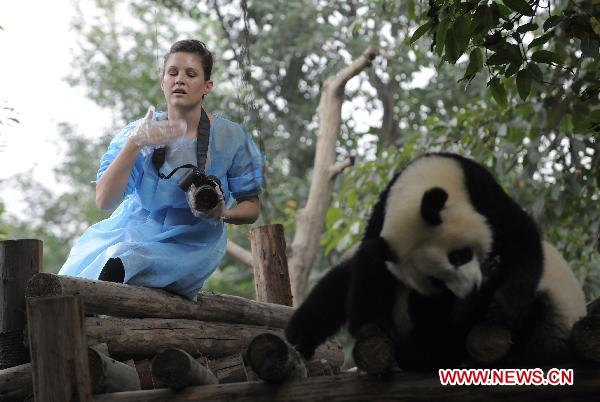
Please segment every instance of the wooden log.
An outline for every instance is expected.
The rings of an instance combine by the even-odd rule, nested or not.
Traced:
[[[140,390],[141,388],[137,372],[135,368],[111,358],[103,353],[92,347],[88,348],[88,355],[92,393],[95,394],[113,392]]]
[[[0,241],[0,370],[29,362],[29,356],[25,347],[23,332],[25,321],[25,302],[24,291],[28,281],[35,274],[41,271],[43,244],[41,240],[31,239],[13,240]]]
[[[209,360],[207,364],[210,369],[216,376],[220,384],[239,382],[245,382],[249,380],[247,368],[245,366],[244,360],[241,354],[234,354],[236,355],[227,356],[219,359]]]
[[[393,367],[395,363],[395,349],[392,341],[387,336],[380,334],[376,334],[357,339],[353,348],[353,357],[356,364],[359,369],[367,373],[375,375],[383,374],[389,372]]]
[[[142,390],[162,388],[158,386],[155,386],[155,382],[152,376],[151,367],[151,360],[146,358],[139,358],[134,360],[135,368],[138,374],[138,378],[140,379],[140,385]]]
[[[88,338],[91,343],[107,343],[111,355],[121,359],[154,355],[158,350],[169,347],[178,348],[183,350],[195,357],[203,355],[213,358],[228,356],[244,351],[254,337],[265,332],[271,332],[283,337],[283,329],[267,329],[263,327],[178,319],[164,319],[152,318],[140,319],[111,317],[107,318],[87,317],[85,323]],[[343,363],[344,357],[342,348],[339,344],[332,342],[327,342],[317,348],[313,359],[326,360],[333,366],[340,367]]]
[[[177,389],[181,389],[191,385],[202,385],[217,384],[218,380],[214,373],[183,350],[175,348],[167,348],[156,354],[152,361],[152,373],[153,377],[166,384],[168,388]]]
[[[576,322],[572,329],[571,336],[571,342],[577,354],[584,359],[596,362],[600,362],[600,316],[598,315],[584,317],[577,322]]]
[[[84,324],[83,304],[76,296],[29,299],[27,303],[27,317],[29,328],[29,348],[31,355],[35,400],[47,402],[87,402],[91,400],[91,392],[87,348]]]
[[[256,290],[256,299],[261,302],[275,303],[288,306],[292,306],[292,298],[290,282],[287,263],[285,238],[283,226],[279,224],[267,225],[251,229],[249,232],[252,253],[254,277]]]
[[[246,361],[260,379],[265,381],[279,383],[289,379],[307,378],[307,370],[298,352],[282,338],[272,333],[262,333],[255,337],[250,343],[246,352]]]
[[[485,325],[478,325],[471,329],[466,340],[467,350],[470,357],[477,363],[486,365],[498,362],[507,355],[512,344],[512,338],[510,330],[505,325],[495,325],[487,324]]]
[[[33,388],[31,368],[31,363],[26,363],[21,365],[5,369],[0,371],[0,401],[17,400],[22,400],[33,395]]]
[[[311,377],[283,383],[277,386],[264,382],[253,382],[189,387],[181,391],[161,390],[130,392],[98,395],[93,402],[148,402],[221,401],[252,402],[258,401],[315,402],[372,401],[413,401],[418,402],[426,400],[460,401],[536,401],[549,400],[588,401],[596,399],[600,388],[600,367],[574,367],[574,386],[539,386],[535,385],[493,386],[442,386],[437,373],[425,373],[392,372],[389,377],[382,379],[370,375],[342,374],[333,376]]]
[[[128,317],[181,318],[208,321],[255,325],[279,328],[284,328],[293,312],[291,307],[258,302],[234,296],[200,293],[196,302],[191,301],[160,289],[153,289],[109,282],[88,280],[80,278],[43,273],[38,273],[30,280],[26,290],[26,296],[31,297],[67,295],[78,295],[83,299],[87,313],[104,314],[113,316]]]

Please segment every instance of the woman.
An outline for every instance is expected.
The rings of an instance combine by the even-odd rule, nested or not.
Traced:
[[[184,40],[175,43],[165,56],[161,85],[167,104],[167,112],[162,114],[149,110],[145,118],[126,126],[112,141],[101,161],[97,176],[96,201],[99,208],[110,209],[121,203],[109,218],[90,227],[76,242],[59,274],[165,289],[194,300],[200,288],[225,255],[227,236],[225,223],[242,224],[255,222],[259,214],[259,195],[263,182],[263,158],[247,132],[240,126],[222,117],[205,113],[210,125],[208,147],[206,154],[205,174],[216,176],[221,184],[215,188],[221,201],[212,210],[202,211],[193,203],[195,187],[191,186],[187,193],[178,186],[178,180],[190,169],[181,169],[168,179],[168,173],[182,165],[198,163],[197,140],[203,137],[199,127],[203,113],[203,98],[214,88],[210,77],[212,66],[212,56],[203,43],[195,40]],[[161,145],[166,145],[163,163],[153,163],[153,156]],[[232,209],[224,208],[232,205],[234,198],[237,203]]]

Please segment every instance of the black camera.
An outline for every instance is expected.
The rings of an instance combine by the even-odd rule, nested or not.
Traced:
[[[217,206],[221,199],[216,187],[218,186],[220,192],[221,183],[218,177],[212,175],[208,176],[204,174],[194,167],[180,178],[177,184],[181,189],[187,192],[191,185],[194,184],[196,188],[196,192],[194,195],[194,209],[201,211],[208,211]]]

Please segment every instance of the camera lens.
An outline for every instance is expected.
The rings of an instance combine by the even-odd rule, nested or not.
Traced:
[[[215,190],[211,185],[206,184],[200,186],[196,191],[195,197],[196,209],[203,211],[211,210],[218,204],[219,200],[218,194]]]

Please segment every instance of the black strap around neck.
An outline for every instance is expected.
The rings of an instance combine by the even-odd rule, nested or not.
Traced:
[[[202,107],[201,114],[201,118],[197,130],[197,141],[196,145],[197,163],[197,168],[200,173],[204,174],[210,137],[210,121],[204,109]],[[160,170],[165,161],[167,146],[163,146],[154,149],[152,158],[152,162],[160,178],[165,179],[170,178],[177,168],[166,177]],[[181,167],[193,167],[193,165],[184,165]]]

